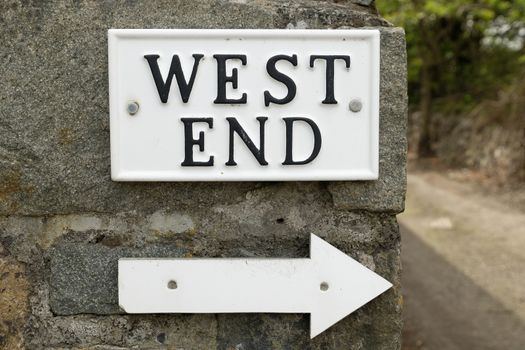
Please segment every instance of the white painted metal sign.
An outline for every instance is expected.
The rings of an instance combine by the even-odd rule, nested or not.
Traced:
[[[119,30],[109,30],[109,70],[112,178],[117,181],[218,181],[269,180],[369,180],[378,178],[379,80],[379,32],[375,30]]]
[[[312,338],[319,334],[343,318],[390,288],[392,284],[315,235],[311,235],[311,258],[299,259],[244,259],[120,259],[118,276],[119,292],[119,306],[129,313],[311,313],[310,332]]]

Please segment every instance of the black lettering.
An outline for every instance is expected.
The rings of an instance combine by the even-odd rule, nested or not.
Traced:
[[[193,160],[193,146],[198,144],[200,153],[204,151],[204,133],[202,130],[199,134],[199,137],[196,139],[193,138],[193,123],[207,123],[210,129],[214,128],[213,127],[213,118],[181,118],[181,120],[184,124],[184,129],[185,137],[184,141],[185,147],[185,158],[181,165],[184,166],[214,166],[214,156],[210,156],[209,160],[205,162],[199,161],[197,162]]]
[[[320,130],[314,121],[310,119],[306,118],[282,118],[285,122],[286,128],[286,152],[285,161],[281,164],[286,165],[302,165],[307,164],[314,160],[320,152],[322,141]],[[313,150],[311,154],[306,160],[300,161],[293,161],[293,124],[297,121],[307,122],[312,129],[314,137],[314,145]]]
[[[293,56],[279,55],[274,56],[269,59],[266,66],[266,69],[269,75],[276,80],[282,83],[287,87],[288,91],[287,95],[283,99],[278,99],[272,96],[268,90],[264,92],[264,100],[265,106],[269,106],[270,103],[280,104],[284,104],[288,103],[293,100],[296,94],[296,85],[292,79],[288,76],[280,72],[276,69],[276,65],[277,61],[281,60],[285,60],[289,62],[294,66],[297,66],[297,55],[294,54]]]
[[[226,165],[229,166],[236,166],[237,164],[234,160],[234,133],[237,133],[260,164],[261,165],[268,165],[265,159],[265,123],[268,118],[266,117],[259,117],[255,118],[259,121],[260,129],[260,147],[258,148],[256,147],[248,135],[235,118],[226,118],[229,123],[230,127],[229,132],[229,159]]]
[[[321,102],[324,104],[337,104],[334,95],[334,60],[345,60],[346,68],[350,68],[350,56],[344,55],[312,55],[310,58],[310,67],[313,68],[315,60],[320,59],[326,60],[326,94],[325,99]]]
[[[151,55],[146,55],[143,57],[147,60],[154,79],[160,99],[162,103],[167,103],[169,93],[173,77],[175,74],[183,103],[187,103],[193,86],[200,60],[202,59],[203,55],[201,54],[193,54],[194,62],[190,79],[188,83],[184,76],[178,55],[173,55],[168,75],[165,82],[162,76],[158,64],[159,55],[153,54]]]
[[[247,65],[247,60],[246,55],[237,55],[233,54],[229,55],[221,55],[217,54],[212,56],[217,60],[218,78],[217,97],[214,102],[216,104],[247,104],[247,94],[243,93],[241,99],[228,99],[226,96],[226,83],[231,83],[234,90],[238,88],[238,69],[233,67],[232,71],[232,75],[228,76],[226,72],[226,61],[230,59],[237,59],[241,61],[242,65]]]

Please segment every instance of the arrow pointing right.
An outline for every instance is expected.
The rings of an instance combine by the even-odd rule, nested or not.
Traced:
[[[351,313],[391,288],[392,284],[388,281],[320,238],[311,234],[311,260],[316,265],[315,272],[317,279],[325,281],[329,284],[331,293],[321,294],[312,301],[310,323],[310,334],[312,339]]]
[[[128,313],[306,313],[311,313],[310,330],[311,339],[343,318],[390,288],[392,284],[318,237],[311,234],[311,258],[303,259],[191,259],[119,259],[119,305]]]

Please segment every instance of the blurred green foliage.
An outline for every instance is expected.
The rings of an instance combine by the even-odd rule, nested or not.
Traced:
[[[525,63],[525,53],[520,44],[520,36],[524,35],[523,22],[525,18],[525,0],[377,0],[377,6],[381,14],[396,25],[404,27],[406,31],[409,62],[409,79],[411,100],[412,104],[419,103],[421,96],[421,86],[426,74],[421,70],[427,70],[427,78],[432,80],[432,96],[436,98],[447,97],[448,104],[455,101],[466,107],[499,88]]]
[[[525,63],[525,52],[523,48],[523,41],[525,37],[525,0],[377,0],[376,4],[381,15],[396,25],[404,27],[406,32],[409,69],[408,73],[410,102],[413,109],[420,111],[422,122],[418,151],[421,156],[432,155],[432,114],[437,111],[452,115],[467,111],[484,99],[491,98],[521,70]]]

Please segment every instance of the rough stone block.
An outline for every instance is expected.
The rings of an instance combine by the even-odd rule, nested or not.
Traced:
[[[23,348],[23,329],[29,316],[29,284],[24,265],[19,263],[11,257],[7,255],[0,243],[0,340],[0,348],[5,349],[19,349]]]
[[[380,94],[380,156],[379,177],[378,181],[346,182],[333,182],[328,185],[336,207],[351,210],[366,210],[399,213],[404,210],[404,201],[406,189],[406,160],[407,148],[407,109],[408,103],[406,69],[406,47],[404,31],[398,28],[381,29],[381,71]]]
[[[346,251],[366,265],[395,283],[396,287],[363,307],[314,339],[309,340],[309,316],[297,314],[245,314],[193,315],[191,323],[187,323],[188,315],[123,315],[118,323],[111,323],[115,316],[95,317],[91,314],[119,314],[116,280],[118,257],[179,257],[191,254],[188,250],[174,246],[148,245],[138,248],[107,247],[102,244],[59,243],[51,251],[50,305],[54,314],[70,316],[53,317],[51,323],[55,329],[53,338],[62,338],[67,329],[75,332],[77,339],[73,344],[97,342],[105,332],[122,334],[121,324],[135,323],[132,331],[147,334],[136,340],[130,328],[117,343],[121,346],[141,345],[161,348],[158,339],[165,345],[176,345],[183,341],[180,334],[191,334],[195,331],[201,331],[203,326],[208,324],[207,335],[213,335],[213,339],[198,339],[211,344],[217,349],[243,348],[248,349],[363,349],[367,349],[399,347],[400,313],[400,297],[398,281],[399,267],[399,249],[397,245],[390,247],[375,247],[373,251],[357,252],[355,243],[350,243],[342,238],[336,238],[336,246]],[[297,242],[293,241],[276,243],[281,246],[280,252],[290,256],[297,255]],[[268,242],[261,239],[255,241],[261,252],[268,250]],[[222,243],[216,242],[217,245],[241,245],[237,242]],[[217,251],[223,250],[218,246],[208,248]],[[83,330],[87,323],[92,329]],[[194,345],[200,343],[192,341],[186,343]],[[177,332],[170,330],[175,324]],[[213,317],[213,323],[209,324],[210,317]],[[266,258],[273,255],[266,253]]]
[[[103,245],[99,245],[76,243],[67,243],[53,249],[52,254],[50,273],[50,305],[53,312],[60,315],[84,314],[103,314],[120,313],[121,311],[118,305],[118,258],[123,257],[183,257],[183,250],[173,245],[150,246],[139,249],[135,249],[120,247],[111,248]]]
[[[254,187],[254,183],[118,183],[110,181],[108,90],[107,75],[107,28],[332,28],[389,25],[368,7],[311,1],[263,1],[251,2],[209,1],[179,1],[176,6],[170,1],[141,1],[117,3],[95,2],[80,2],[73,6],[64,1],[45,2],[34,6],[25,6],[15,1],[1,3],[2,25],[0,32],[4,40],[1,52],[8,62],[0,67],[4,87],[0,92],[0,100],[8,101],[0,111],[0,214],[38,215],[136,210],[153,210],[158,204],[169,200],[173,205],[186,206],[221,203]],[[382,33],[382,67],[381,158],[380,179],[378,183],[333,183],[332,192],[338,206],[351,209],[401,211],[403,201],[404,175],[400,169],[404,167],[406,97],[404,41],[402,31],[385,28]]]
[[[0,248],[0,314],[10,323],[0,321],[0,347],[38,349],[126,349],[130,348],[245,349],[399,349],[401,327],[399,230],[394,214],[402,210],[405,187],[406,135],[406,64],[404,33],[378,16],[372,1],[188,0],[165,0],[110,2],[52,0],[39,2],[8,0],[0,2],[2,78],[0,121]],[[345,28],[372,27],[381,29],[381,70],[380,178],[377,182],[165,183],[117,183],[110,180],[107,56],[107,28]],[[308,337],[308,315],[122,315],[117,304],[117,258],[126,256],[184,257],[308,257],[309,233],[315,233],[392,282],[394,287],[310,342]]]

